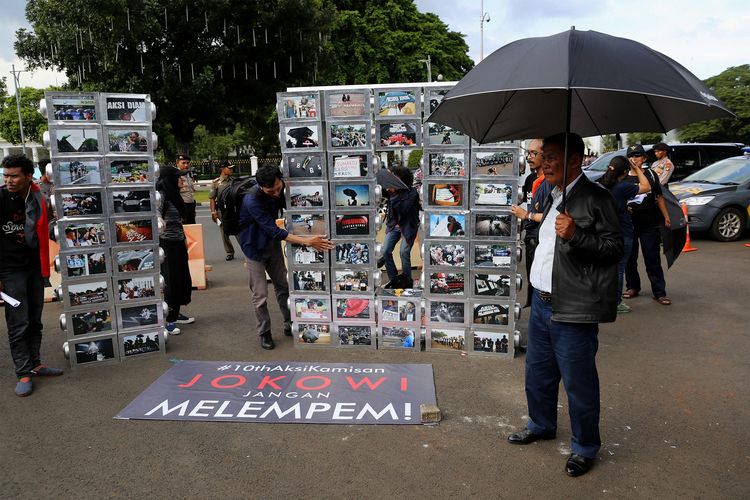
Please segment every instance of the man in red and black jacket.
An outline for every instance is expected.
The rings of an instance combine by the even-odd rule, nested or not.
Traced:
[[[25,155],[9,155],[2,160],[2,164],[5,184],[0,189],[0,290],[19,303],[14,308],[12,300],[6,297],[5,314],[11,352],[14,362],[18,381],[15,391],[18,396],[28,396],[33,391],[31,376],[58,376],[62,374],[62,370],[45,366],[40,362],[40,351],[43,324],[41,320],[44,301],[44,278],[49,276],[49,244],[47,211],[39,186],[33,182],[34,165]]]

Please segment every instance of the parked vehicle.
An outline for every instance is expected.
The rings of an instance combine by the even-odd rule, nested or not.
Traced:
[[[669,187],[681,203],[685,203],[688,208],[688,223],[691,231],[707,231],[712,238],[721,241],[737,241],[749,226],[748,210],[750,210],[750,153],[719,161],[687,177],[680,182],[670,183]]]

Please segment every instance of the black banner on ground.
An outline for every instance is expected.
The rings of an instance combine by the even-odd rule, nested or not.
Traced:
[[[280,423],[383,424],[420,424],[420,405],[425,403],[436,404],[432,366],[428,364],[366,364],[279,362],[225,362],[183,361],[173,366],[115,417],[120,419],[184,420]]]

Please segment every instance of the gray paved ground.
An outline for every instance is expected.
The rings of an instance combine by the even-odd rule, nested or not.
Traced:
[[[699,251],[682,257],[666,277],[674,306],[662,307],[645,295],[630,301],[634,312],[601,329],[599,363],[602,392],[602,430],[604,445],[595,469],[583,478],[571,479],[562,472],[570,437],[566,400],[561,400],[559,438],[523,447],[509,446],[504,437],[524,425],[523,355],[513,362],[427,353],[293,349],[290,339],[276,335],[279,347],[271,353],[261,350],[252,328],[249,300],[241,261],[225,262],[215,227],[207,227],[208,262],[214,264],[209,290],[196,292],[188,311],[198,319],[170,342],[167,359],[141,359],[117,365],[67,371],[61,379],[39,381],[32,397],[21,399],[12,395],[14,380],[7,342],[0,343],[0,498],[178,497],[183,498],[441,498],[464,497],[487,498],[748,498],[750,494],[750,433],[747,424],[750,413],[748,312],[750,249],[740,243],[726,244],[697,240]],[[438,427],[402,426],[288,425],[133,421],[116,421],[112,417],[170,366],[169,358],[250,361],[276,360],[431,363],[444,420]],[[46,336],[42,351],[48,364],[66,366],[60,347],[64,336],[55,326],[62,306],[52,303],[45,308]],[[203,209],[199,221],[208,223]]]

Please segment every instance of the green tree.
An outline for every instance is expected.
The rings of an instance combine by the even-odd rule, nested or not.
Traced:
[[[613,151],[618,148],[618,143],[616,135],[606,135],[602,137],[602,148],[603,152]]]
[[[658,133],[640,132],[634,133],[629,133],[627,139],[627,145],[629,146],[637,143],[644,144],[654,144],[663,141],[663,134]]]
[[[746,144],[750,143],[750,64],[729,68],[718,75],[703,81],[727,107],[736,114],[736,118],[730,118],[706,121],[686,125],[679,130],[680,140],[687,142],[741,142]]]
[[[26,87],[19,88],[21,113],[23,124],[24,136],[26,140],[41,143],[43,134],[47,129],[47,121],[38,111],[39,102],[44,96],[44,90]],[[4,97],[0,110],[0,135],[13,144],[21,144],[21,137],[15,93]]]

